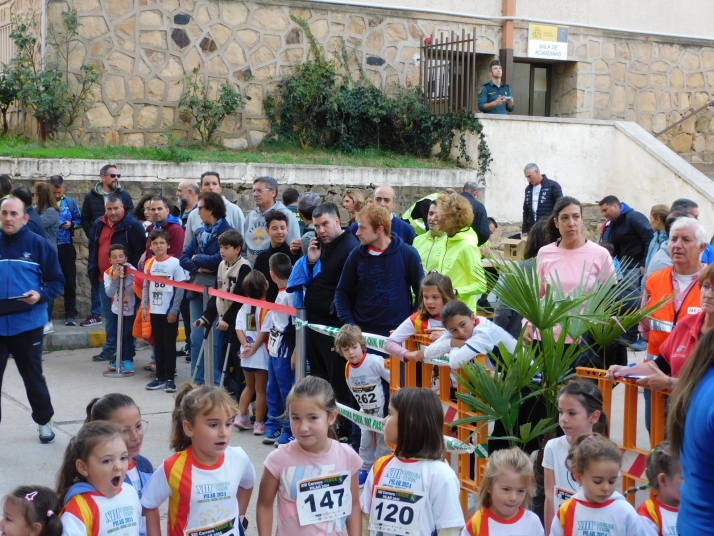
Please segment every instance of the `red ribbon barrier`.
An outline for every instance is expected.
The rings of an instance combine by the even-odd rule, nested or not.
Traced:
[[[208,294],[214,296],[219,297],[227,300],[288,314],[293,316],[297,314],[296,308],[241,296],[209,287]],[[147,280],[165,284],[175,287],[203,294],[204,287],[186,282],[179,282],[161,277],[150,275],[131,268],[127,267],[125,271],[129,274],[135,274],[140,276]]]

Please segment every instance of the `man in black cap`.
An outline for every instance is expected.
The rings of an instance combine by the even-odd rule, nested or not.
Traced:
[[[500,60],[496,59],[489,65],[489,72],[491,80],[482,86],[478,98],[478,107],[480,112],[495,114],[506,114],[515,110],[515,105],[511,88],[506,84],[501,84],[502,72]]]

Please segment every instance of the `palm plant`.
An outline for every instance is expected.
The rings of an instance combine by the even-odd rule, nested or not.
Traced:
[[[667,303],[671,297],[646,307],[632,307],[634,291],[622,293],[622,289],[635,288],[636,274],[630,273],[615,286],[611,280],[597,280],[590,289],[586,288],[589,274],[583,273],[580,285],[566,294],[558,278],[543,284],[535,270],[511,261],[495,264],[499,276],[492,290],[503,304],[525,318],[539,335],[539,343],[526,347],[519,341],[513,353],[500,347],[500,355],[490,355],[497,365],[495,374],[491,375],[482,365],[474,362],[463,367],[464,376],[457,379],[467,392],[455,395],[481,416],[462,419],[454,424],[481,422],[482,427],[493,421],[501,421],[508,436],[499,438],[508,440],[511,445],[525,444],[539,437],[541,449],[557,426],[557,396],[562,385],[574,376],[574,367],[580,358],[589,352],[599,352]],[[525,404],[531,404],[538,399],[545,405],[546,417],[535,423],[525,423],[518,427],[518,416]],[[577,342],[569,344],[568,337]]]

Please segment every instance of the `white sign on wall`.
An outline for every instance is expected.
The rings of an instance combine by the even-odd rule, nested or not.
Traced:
[[[565,61],[567,59],[568,43],[568,27],[537,24],[529,24],[528,57],[533,58]]]

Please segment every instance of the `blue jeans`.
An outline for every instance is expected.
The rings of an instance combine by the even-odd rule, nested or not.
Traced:
[[[104,291],[103,285],[104,284],[100,283],[101,288],[91,288],[91,315],[99,316],[102,310],[100,296],[100,289],[102,294],[106,294]]]
[[[117,339],[117,315],[111,311],[111,306],[112,298],[106,294],[103,284],[100,284],[100,286],[97,290],[101,303],[101,312],[105,319],[105,325],[106,341],[103,349],[103,353],[116,353]]]
[[[290,427],[286,409],[286,399],[294,383],[295,376],[291,366],[291,357],[281,358],[270,356],[269,361],[267,392],[268,418],[266,424],[266,435],[271,436],[277,431],[290,432]]]
[[[190,300],[191,338],[191,373],[193,377],[204,336],[204,328],[194,328],[194,322],[203,316],[203,298],[200,296],[195,299]],[[214,347],[214,385],[219,386],[222,371],[220,367],[222,360],[221,350],[224,332],[218,331],[214,326],[213,331]],[[198,386],[204,384],[204,359],[198,366],[195,378],[195,382]]]

